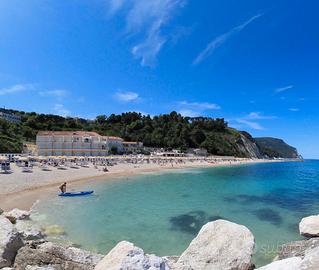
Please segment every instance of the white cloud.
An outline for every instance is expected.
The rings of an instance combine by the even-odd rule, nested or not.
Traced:
[[[139,99],[139,94],[135,92],[129,92],[131,91],[126,92],[122,91],[119,91],[115,93],[114,97],[118,100],[124,102],[130,102],[135,101]]]
[[[218,105],[213,103],[203,102],[194,102],[182,101],[178,104],[185,106],[201,110],[218,110],[222,108]]]
[[[44,96],[62,97],[66,96],[67,95],[67,91],[62,89],[53,89],[55,90],[41,91],[40,90],[39,95]]]
[[[0,89],[0,96],[22,92],[32,90],[34,89],[34,85],[32,84],[18,84],[5,88]]]
[[[301,110],[298,108],[290,108],[289,110],[292,112],[299,112]]]
[[[144,39],[134,46],[131,51],[134,57],[140,60],[141,66],[155,66],[157,56],[163,46],[168,41],[168,37],[162,33],[162,27],[168,24],[168,23],[172,17],[175,10],[181,7],[185,4],[186,0],[146,0],[148,1],[134,0],[125,1],[121,0],[108,0],[110,7],[111,13],[114,13],[125,6],[129,9],[126,15],[126,31],[130,34],[143,33]]]
[[[256,130],[263,130],[265,129],[262,125],[258,120],[268,120],[277,119],[277,117],[275,116],[268,116],[263,114],[259,112],[251,112],[249,114],[239,118],[231,119],[230,122],[233,122],[232,126],[239,128],[239,129],[248,128]]]
[[[261,114],[263,113],[257,112],[251,112],[251,114],[250,112],[246,118],[248,119],[263,120],[275,119],[278,117],[274,116],[268,116]]]
[[[242,124],[247,127],[255,130],[263,130],[265,129],[262,125],[257,122],[243,119],[236,119],[236,122],[240,124]]]
[[[287,91],[293,88],[295,86],[291,85],[288,85],[290,86],[287,86],[275,89],[275,93],[279,93]]]
[[[190,109],[183,109],[177,112],[180,113],[182,116],[187,117],[196,117],[200,116],[200,112],[194,111]]]
[[[203,51],[194,59],[193,64],[193,65],[197,65],[199,64],[208,57],[213,54],[215,50],[221,46],[229,39],[234,35],[237,33],[241,32],[243,30],[250,24],[257,19],[263,15],[259,14],[252,17],[248,20],[242,24],[235,27],[228,32],[225,33],[217,37],[209,43]]]
[[[55,104],[53,108],[55,113],[61,116],[68,116],[70,115],[70,111],[66,108],[65,108],[63,104]]]

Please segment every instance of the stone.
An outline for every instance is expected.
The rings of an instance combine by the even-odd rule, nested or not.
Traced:
[[[13,224],[15,224],[17,220],[24,220],[29,219],[30,215],[30,212],[28,211],[26,211],[15,208],[9,212],[4,212],[4,214],[3,215],[9,219]]]
[[[55,270],[52,266],[38,267],[40,266],[28,266],[24,269],[27,270]]]
[[[254,248],[254,235],[244,226],[223,220],[218,220],[204,225],[195,239],[191,243],[181,256],[173,268],[179,270],[208,270],[212,269],[233,270],[248,270],[253,269],[254,266],[251,261]]]
[[[27,241],[43,239],[45,235],[42,233],[41,228],[32,222],[31,221],[23,220],[17,220],[15,226],[17,230],[20,234],[22,236],[23,240]]]
[[[1,216],[4,212],[4,210],[0,208],[0,214]]]
[[[319,238],[312,238],[308,240],[305,240],[297,241],[285,244],[280,247],[277,257],[280,260],[292,257],[300,257],[304,258],[306,250],[309,250],[319,246]]]
[[[154,255],[149,255],[145,254],[143,250],[135,246],[131,243],[126,241],[122,241],[115,246],[97,265],[94,270],[119,270],[123,269],[128,270],[169,270],[168,266],[163,258],[158,257]]]
[[[27,266],[38,267],[51,267],[56,270],[62,270],[66,269],[71,270],[93,270],[95,266],[103,257],[102,255],[96,254],[76,248],[70,247],[67,248],[57,244],[47,242],[42,244],[33,246],[26,246],[20,249],[16,257],[14,265],[15,269],[20,270],[24,270]]]
[[[24,244],[19,234],[12,224],[8,219],[3,216],[0,216],[0,269],[2,268],[11,266],[16,255],[18,250],[24,245]]]
[[[300,267],[302,260],[300,257],[291,257],[293,258],[289,258],[282,260],[276,261],[272,263],[257,269],[255,270],[300,270]]]
[[[307,237],[318,237],[319,235],[319,215],[315,215],[307,217],[306,217],[302,219],[299,225],[299,230],[301,235]]]
[[[317,248],[311,249],[306,251],[305,256],[300,265],[300,270],[318,270],[319,268],[319,247],[315,247]]]

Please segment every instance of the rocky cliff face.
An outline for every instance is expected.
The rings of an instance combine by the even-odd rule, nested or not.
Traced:
[[[252,158],[258,159],[263,157],[257,145],[253,139],[248,135],[246,135],[243,133],[240,134],[240,139],[237,144],[241,152],[245,153],[246,156]]]

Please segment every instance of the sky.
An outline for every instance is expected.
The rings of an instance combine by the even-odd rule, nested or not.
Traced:
[[[151,115],[168,113],[174,110],[186,116],[224,117],[230,126],[250,132],[254,137],[269,136],[281,138],[298,149],[305,158],[319,158],[319,104],[319,2],[315,0],[77,0],[0,0],[0,107],[94,119],[97,115],[135,111]]]

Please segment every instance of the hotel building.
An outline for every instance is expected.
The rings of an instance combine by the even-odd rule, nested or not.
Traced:
[[[102,136],[95,132],[81,131],[41,131],[37,133],[36,142],[38,150],[38,155],[45,156],[105,156],[109,154],[111,149],[115,147],[118,153],[122,153],[126,152],[125,145],[122,138],[118,137],[110,136]]]

